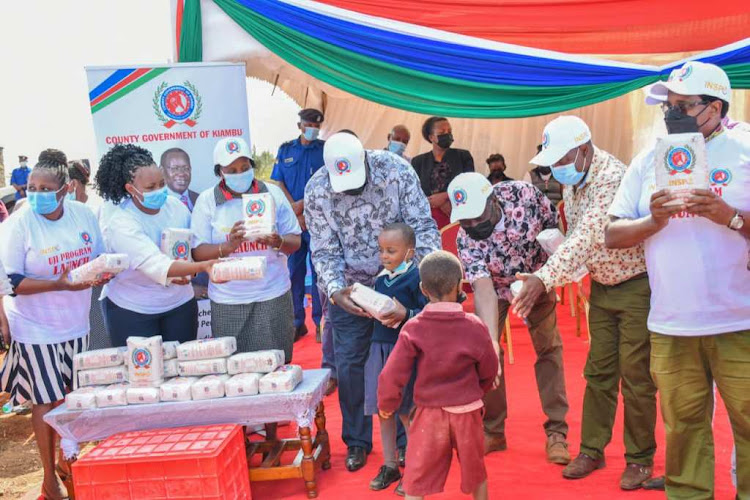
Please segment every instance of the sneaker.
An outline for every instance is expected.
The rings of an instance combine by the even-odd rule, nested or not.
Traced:
[[[398,468],[393,468],[383,465],[380,468],[377,476],[369,484],[370,489],[374,491],[379,491],[385,489],[395,482],[402,478]]]
[[[629,491],[641,488],[644,482],[651,478],[652,474],[652,469],[651,467],[638,464],[628,463],[621,477],[620,486],[622,490]]]
[[[552,432],[547,439],[546,448],[547,460],[551,463],[562,465],[566,465],[570,463],[571,459],[568,449],[568,444],[565,439],[565,436],[556,432]]]
[[[580,479],[586,477],[596,470],[606,467],[604,459],[595,459],[581,452],[577,457],[564,468],[562,472],[563,477],[567,479]]]

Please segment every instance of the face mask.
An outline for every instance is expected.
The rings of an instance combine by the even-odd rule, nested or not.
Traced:
[[[448,133],[446,134],[442,134],[437,136],[438,143],[437,141],[438,146],[444,149],[446,149],[450,147],[454,141],[452,134],[453,133]]]
[[[318,138],[320,131],[320,129],[313,127],[306,127],[305,126],[303,135],[307,141],[312,141]]]
[[[27,166],[27,162],[25,161],[21,162],[20,161],[20,165],[21,167],[25,167]]]
[[[142,193],[140,191],[136,190],[144,199],[140,202],[146,209],[155,210],[159,210],[163,207],[167,200],[168,194],[166,186],[162,188],[154,191]]]
[[[57,199],[57,194],[66,187],[54,192],[28,192],[27,195],[28,202],[34,212],[41,215],[48,215],[54,212],[59,206],[62,201]]]
[[[75,192],[71,192],[73,193],[67,193],[65,199],[71,201],[77,201],[76,195]]]
[[[478,224],[471,228],[465,228],[467,235],[474,240],[477,241],[485,240],[491,236],[494,230],[495,225],[493,225],[491,219],[485,221]]]
[[[555,179],[562,184],[569,185],[576,185],[580,183],[586,172],[579,172],[576,168],[576,162],[580,149],[576,151],[576,156],[573,162],[568,164],[552,168],[552,174]]]
[[[223,174],[225,182],[228,188],[236,193],[246,193],[250,188],[254,179],[254,170],[252,167],[245,172],[237,174]]]
[[[663,118],[669,134],[690,133],[695,133],[699,132],[699,128],[705,124],[707,120],[702,124],[698,126],[697,117],[709,107],[707,106],[695,116],[692,116],[682,113],[678,107],[670,107]]]
[[[398,141],[395,141],[391,140],[388,144],[388,150],[400,156],[402,156],[407,146],[406,144]]]
[[[551,167],[547,166],[546,167],[540,166],[539,168],[538,166],[539,173],[543,175],[548,175],[552,173]]]

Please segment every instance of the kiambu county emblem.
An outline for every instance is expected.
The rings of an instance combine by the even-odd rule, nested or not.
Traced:
[[[667,151],[664,159],[664,163],[670,175],[675,175],[681,173],[690,174],[695,161],[695,155],[692,149],[688,146],[672,146]]]
[[[177,124],[183,123],[191,127],[195,126],[202,112],[202,100],[200,95],[195,86],[190,82],[186,80],[183,85],[175,85],[169,86],[167,82],[163,82],[157,87],[152,100],[153,109],[157,117],[163,124],[165,128],[170,128]]]

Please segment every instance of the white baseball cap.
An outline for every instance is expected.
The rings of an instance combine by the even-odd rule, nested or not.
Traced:
[[[591,140],[591,133],[587,124],[581,119],[575,116],[566,115],[554,119],[545,126],[542,138],[542,150],[530,160],[530,163],[543,166],[552,166],[562,158],[566,153],[572,149],[588,142]]]
[[[362,144],[356,136],[343,132],[335,134],[326,140],[323,153],[325,166],[327,170],[333,192],[340,192],[360,188],[366,182],[365,152]]]
[[[251,150],[245,140],[240,137],[230,137],[222,139],[216,143],[213,154],[214,165],[219,165],[224,168],[238,158],[245,157],[252,160]]]
[[[449,185],[447,190],[452,207],[451,218],[451,223],[462,220],[474,219],[482,215],[486,207],[486,203],[488,198],[492,192],[492,186],[488,179],[482,174],[475,172],[461,173],[453,179]]]
[[[708,95],[731,103],[731,85],[727,74],[718,66],[697,61],[691,61],[686,63],[680,68],[673,70],[666,82],[657,82],[650,88],[645,101],[650,105],[660,104],[666,101],[669,91],[682,95]]]

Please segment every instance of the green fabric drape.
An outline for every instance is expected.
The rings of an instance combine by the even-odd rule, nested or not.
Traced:
[[[183,14],[180,37],[179,62],[202,62],[202,20],[201,15],[200,0],[185,0]]]

